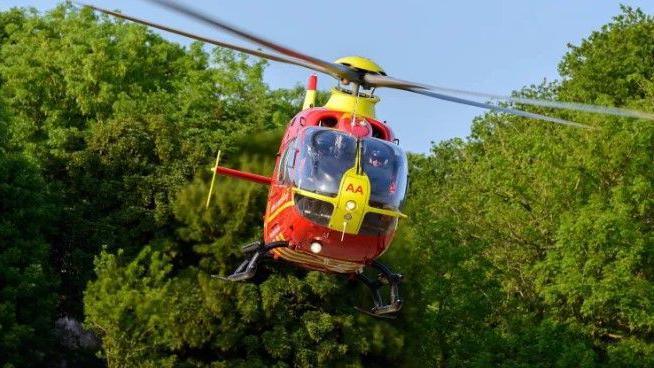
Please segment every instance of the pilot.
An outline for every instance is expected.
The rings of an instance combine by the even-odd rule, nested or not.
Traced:
[[[335,135],[327,131],[321,131],[314,134],[311,138],[308,147],[308,157],[304,157],[300,164],[302,175],[302,184],[303,189],[314,191],[319,189],[324,192],[335,192],[334,188],[337,184],[331,183],[331,167],[335,158]]]
[[[376,149],[371,152],[371,153],[368,159],[368,164],[375,168],[384,168],[388,163],[388,158],[384,156],[384,155],[380,150]]]
[[[397,186],[393,171],[388,154],[379,148],[372,148],[367,156],[366,162],[368,167],[366,171],[372,183],[372,195],[380,199],[385,202],[391,200],[392,196],[397,191]]]
[[[337,134],[330,132],[321,132],[314,137],[313,146],[315,147],[314,160],[328,159],[336,162],[347,161],[341,163],[348,165],[347,158],[352,155],[351,149],[354,147],[348,143],[343,134]]]

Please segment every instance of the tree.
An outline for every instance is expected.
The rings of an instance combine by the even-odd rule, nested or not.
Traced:
[[[408,230],[411,247],[402,250],[412,255],[409,265],[420,259],[420,285],[413,285],[412,296],[427,308],[413,311],[412,320],[427,321],[423,326],[412,326],[406,331],[408,347],[430,363],[451,366],[650,366],[652,359],[651,321],[654,314],[652,279],[652,222],[654,127],[648,122],[579,113],[536,110],[594,126],[593,130],[577,130],[503,115],[489,114],[475,120],[471,136],[466,141],[454,140],[435,145],[432,157],[416,158],[413,171],[414,195],[408,206],[414,217]],[[652,73],[650,52],[654,47],[654,20],[639,11],[624,7],[623,14],[568,52],[561,64],[564,82],[530,87],[516,93],[527,96],[573,98],[577,101],[616,104],[652,111],[651,92]],[[413,335],[418,331],[432,332],[430,349],[422,349],[423,341]]]
[[[6,142],[2,139],[5,135],[7,117],[0,111],[0,327],[0,363],[3,367],[44,365],[49,355],[53,352],[54,342],[53,326],[56,297],[54,290],[56,280],[51,273],[48,261],[49,246],[44,238],[53,215],[53,209],[48,203],[48,198],[44,190],[45,184],[34,164],[19,154],[7,153]]]
[[[143,27],[96,17],[92,12],[63,5],[44,15],[31,11],[16,9],[3,13],[0,52],[0,90],[10,112],[8,150],[22,152],[42,170],[51,206],[57,209],[48,237],[51,243],[52,267],[60,276],[58,307],[60,315],[77,318],[82,316],[82,294],[87,282],[94,277],[93,258],[103,249],[115,253],[119,246],[127,259],[137,256],[145,244],[165,242],[176,234],[177,222],[170,209],[177,193],[195,177],[200,167],[208,167],[219,147],[228,154],[236,149],[236,141],[250,132],[273,128],[289,117],[283,114],[297,98],[298,91],[270,92],[262,81],[264,64],[221,49],[207,53],[199,42],[185,48],[167,41]],[[196,257],[190,250],[177,260]],[[282,112],[272,117],[271,105]]]
[[[241,257],[237,245],[260,236],[262,211],[265,207],[266,187],[219,178],[214,204],[207,212],[201,209],[206,199],[208,175],[203,175],[180,192],[172,208],[179,223],[176,238],[148,246],[132,261],[121,253],[115,255],[104,253],[95,261],[98,279],[90,284],[85,295],[86,323],[103,338],[106,359],[110,366],[200,366],[241,367],[386,366],[397,361],[403,340],[396,330],[387,324],[356,313],[352,307],[356,294],[344,279],[316,272],[301,271],[280,262],[259,269],[258,277],[251,283],[232,283],[217,279],[213,275],[230,273]],[[238,159],[232,159],[232,166],[255,172],[269,173],[275,162],[271,158],[281,135],[261,136],[242,144]]]
[[[92,259],[104,245],[114,251],[119,244],[130,255],[136,255],[143,244],[174,231],[170,205],[175,193],[193,177],[197,168],[210,162],[219,146],[229,151],[235,138],[245,135],[248,131],[266,126],[272,120],[268,104],[277,103],[261,80],[264,64],[218,48],[209,56],[198,43],[185,48],[167,41],[144,27],[97,17],[88,9],[79,11],[65,4],[42,16],[32,12],[13,10],[3,15],[5,36],[0,52],[0,69],[1,91],[12,114],[11,131],[12,150],[22,150],[41,167],[57,207],[62,210],[54,223],[58,236],[52,240],[54,268],[62,274],[60,308],[64,314],[80,316],[82,290],[93,275]]]

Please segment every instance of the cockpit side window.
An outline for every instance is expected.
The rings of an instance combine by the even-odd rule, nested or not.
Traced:
[[[363,140],[363,148],[362,163],[363,169],[369,178],[371,183],[371,192],[370,205],[376,207],[396,210],[400,208],[403,202],[406,191],[408,169],[405,154],[399,147],[383,140],[372,138],[368,138]]]
[[[287,148],[283,154],[280,161],[280,165],[278,170],[279,174],[279,181],[283,184],[288,185],[293,184],[294,180],[293,175],[297,150],[296,145],[296,140],[294,137],[293,140],[288,144]]]

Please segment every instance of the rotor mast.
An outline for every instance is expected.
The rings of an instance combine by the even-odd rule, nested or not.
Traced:
[[[356,114],[354,115],[375,119],[375,105],[380,101],[379,97],[362,93],[358,93],[358,98],[352,92],[337,87],[332,88],[330,97],[324,107],[331,110],[346,112]]]

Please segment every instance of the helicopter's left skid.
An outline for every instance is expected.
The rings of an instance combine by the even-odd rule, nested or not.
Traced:
[[[269,251],[275,248],[284,247],[288,246],[288,242],[282,241],[272,242],[268,244],[264,244],[260,241],[256,241],[245,245],[242,249],[243,253],[247,255],[247,257],[237,268],[232,274],[226,277],[218,276],[221,279],[229,281],[244,281],[250,279],[255,276],[257,269],[258,263],[262,257],[266,255]]]

